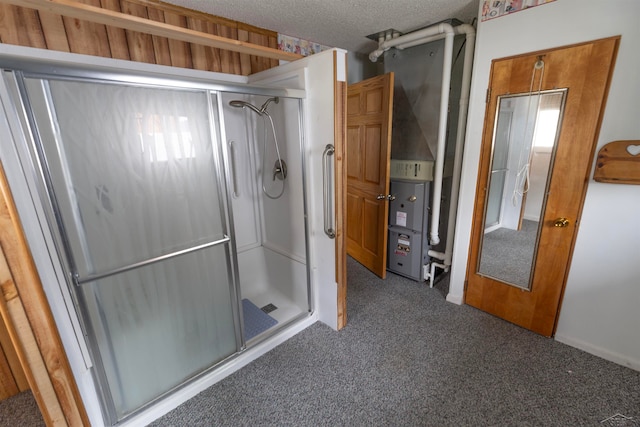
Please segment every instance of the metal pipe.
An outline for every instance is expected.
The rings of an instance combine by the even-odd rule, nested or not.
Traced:
[[[431,246],[436,245],[440,242],[439,227],[441,200],[443,175],[446,139],[448,119],[449,100],[453,51],[453,40],[455,35],[452,26],[448,24],[439,24],[445,32],[445,38],[442,82],[437,145],[434,170],[434,178],[432,188],[431,224],[430,228],[429,239]]]
[[[475,45],[475,30],[470,24],[465,24],[455,27],[456,34],[465,34],[466,40],[462,80],[457,129],[453,171],[447,233],[444,263],[447,267],[451,265],[453,248],[454,237],[457,215],[462,164],[469,102],[471,77]]]
[[[443,70],[443,95],[446,87],[446,102],[441,102],[440,109],[441,117],[438,136],[438,149],[436,155],[436,165],[434,173],[434,188],[438,194],[434,194],[431,222],[430,243],[435,244],[439,243],[439,230],[440,200],[442,188],[442,171],[444,164],[444,149],[441,156],[441,144],[442,128],[446,133],[447,117],[447,111],[443,112],[443,106],[448,105],[448,93],[450,82],[450,76],[453,44],[450,52],[447,48],[447,38],[452,39],[451,31],[454,35],[465,34],[466,40],[461,92],[454,159],[450,205],[446,246],[445,253],[432,250],[428,252],[429,256],[444,261],[443,267],[447,269],[451,264],[453,244],[453,237],[456,222],[460,176],[468,107],[472,64],[475,44],[475,30],[470,24],[464,24],[454,27],[445,23],[438,25],[411,33],[386,41],[379,40],[379,47],[369,55],[370,61],[375,61],[387,50],[391,48],[404,49],[445,38],[445,70]],[[449,76],[448,82],[445,82],[445,75]],[[448,73],[446,69],[449,62]],[[445,101],[444,95],[441,101]]]
[[[434,178],[432,189],[432,208],[429,238],[431,246],[440,243],[439,228],[442,187],[446,138],[446,133],[448,121],[449,97],[453,54],[453,41],[455,34],[454,28],[449,23],[440,23],[440,24],[420,30],[380,43],[379,48],[369,55],[370,60],[375,62],[379,56],[391,47],[402,46],[413,46],[441,38],[445,39],[441,96],[437,146],[435,159]]]
[[[377,49],[369,54],[369,58],[372,62],[376,62],[377,60],[384,52],[393,47],[417,40],[440,34],[445,33],[444,25],[451,28],[451,25],[445,23],[441,23],[427,28],[410,33],[394,38],[385,40],[379,43],[378,49]]]
[[[399,45],[395,46],[396,49],[403,50],[412,47],[420,45],[425,44],[442,39],[445,35],[444,33],[441,33],[431,36],[412,41],[408,41]]]
[[[442,39],[445,35],[444,33],[440,33],[435,35],[411,41],[406,41],[401,44],[396,45],[395,48],[401,50],[420,45],[425,44]],[[456,35],[464,34],[468,34],[469,28],[475,39],[475,29],[471,25],[467,24],[462,24],[452,28]]]
[[[425,280],[429,280],[430,284],[430,288],[432,288],[434,283],[435,273],[435,269],[436,267],[442,269],[446,272],[448,271],[449,267],[443,264],[434,262],[432,262],[428,265],[429,269],[429,273],[425,271],[424,278]]]

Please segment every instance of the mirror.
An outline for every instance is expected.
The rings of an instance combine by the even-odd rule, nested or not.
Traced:
[[[547,188],[562,116],[566,90],[559,90],[503,96],[498,97],[498,107],[495,120],[492,147],[492,157],[487,186],[483,228],[477,273],[514,286],[529,290],[536,251],[546,199]]]

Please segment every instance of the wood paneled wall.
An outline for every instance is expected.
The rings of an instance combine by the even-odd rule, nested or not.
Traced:
[[[148,63],[243,75],[248,75],[279,65],[277,60],[202,46],[89,22],[41,11],[0,3],[0,42],[10,44]],[[147,0],[76,0],[81,3],[219,36],[277,49],[277,33],[218,17],[163,3]]]
[[[16,354],[47,426],[89,426],[89,421],[75,381],[34,263],[24,235],[22,226],[2,167],[0,164],[0,312]]]
[[[0,401],[20,393],[29,389],[29,386],[18,356],[13,344],[4,317],[0,321]]]

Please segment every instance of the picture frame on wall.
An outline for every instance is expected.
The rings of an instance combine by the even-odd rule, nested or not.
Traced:
[[[498,18],[504,15],[516,12],[530,8],[546,4],[557,0],[483,0],[483,3],[481,20],[484,21],[491,19]]]

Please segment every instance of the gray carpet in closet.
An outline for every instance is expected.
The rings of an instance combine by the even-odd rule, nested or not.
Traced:
[[[208,389],[155,422],[153,426],[523,426],[573,426],[640,425],[640,372],[617,365],[547,338],[541,337],[470,307],[451,304],[444,300],[446,280],[434,288],[391,274],[382,282],[352,259],[348,261],[348,326],[338,333],[318,322],[239,371]],[[613,416],[622,424],[601,423]]]
[[[524,287],[528,287],[539,223],[534,221],[524,220],[520,231],[501,228],[484,235],[482,247],[482,253],[479,271],[484,275]]]
[[[0,427],[12,427],[23,426],[36,427],[45,426],[44,420],[39,410],[34,397],[31,391],[25,391],[7,399],[0,401]]]

